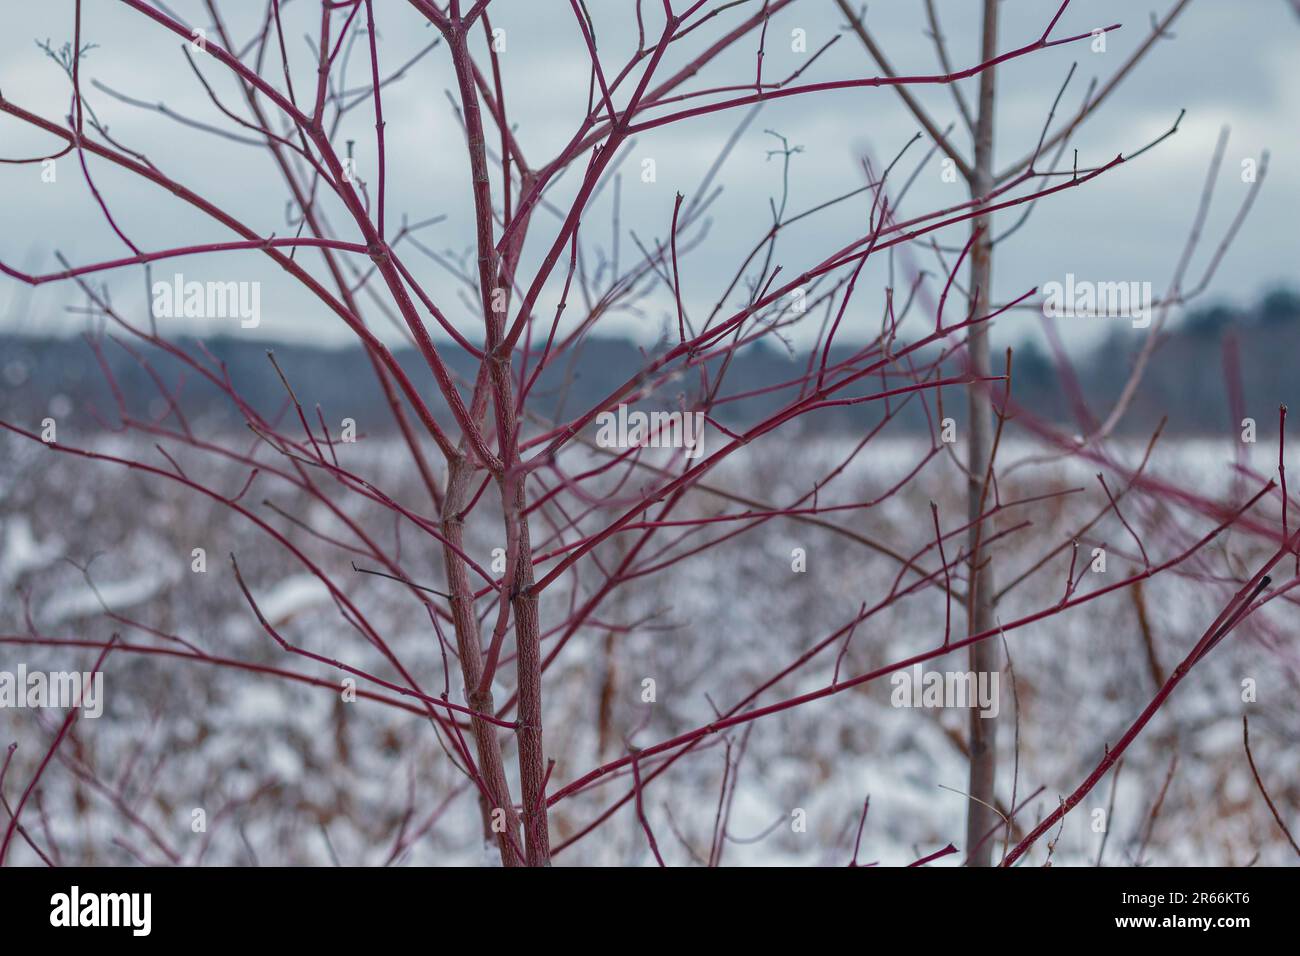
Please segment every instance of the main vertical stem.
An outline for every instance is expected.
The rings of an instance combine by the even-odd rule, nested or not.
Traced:
[[[464,559],[463,511],[470,499],[472,468],[465,457],[449,460],[441,530],[444,540],[443,550],[457,645],[467,703],[475,712],[495,714],[495,703],[490,689],[480,692],[478,688],[483,674],[482,647],[471,587]],[[495,835],[503,866],[511,867],[520,864],[518,853],[520,830],[505,773],[496,726],[475,716],[472,727],[480,773],[487,793],[479,794],[485,834]],[[480,416],[476,408],[473,412],[476,422]]]
[[[495,476],[499,485],[507,542],[513,542],[505,580],[511,584],[510,600],[514,616],[518,697],[518,755],[522,803],[525,858],[529,866],[550,866],[550,852],[545,787],[545,760],[542,729],[540,626],[526,507],[526,473],[520,464],[518,419],[512,385],[510,351],[504,342],[506,311],[511,285],[512,258],[498,255],[493,234],[493,214],[483,125],[464,23],[458,17],[446,35],[455,68],[465,125],[474,200],[479,285],[486,331],[486,364],[495,415],[501,472]]]
[[[507,512],[507,520],[515,524],[518,544],[514,594],[512,601],[515,628],[518,696],[518,727],[519,764],[526,857],[529,866],[550,866],[550,851],[545,784],[546,778],[542,726],[542,658],[540,648],[540,623],[527,518],[524,476],[520,473],[514,480],[508,479],[502,485],[503,506]]]
[[[985,498],[984,485],[990,470],[993,421],[991,396],[987,389],[974,384],[969,387],[968,501],[970,568],[967,629],[972,635],[994,627],[993,599],[994,585],[991,570],[985,566],[979,543],[990,535],[977,524]],[[966,844],[969,866],[990,866],[993,841],[983,839],[996,826],[996,718],[980,716],[980,709],[971,707],[969,730],[969,793]],[[973,175],[970,184],[972,198],[977,201],[988,195],[993,185],[993,160],[996,68],[990,67],[980,74]],[[971,226],[981,232],[971,251],[969,293],[978,300],[977,314],[989,312],[992,304],[992,248],[989,216],[979,216]],[[978,323],[969,332],[968,351],[972,375],[983,378],[992,374],[987,323]],[[981,61],[987,62],[997,56],[999,0],[984,0]],[[981,641],[970,646],[970,667],[977,675],[1000,670],[999,645],[994,641]]]

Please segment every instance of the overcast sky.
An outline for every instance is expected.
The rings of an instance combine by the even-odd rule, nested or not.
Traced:
[[[1184,244],[1219,130],[1230,125],[1231,138],[1203,245],[1190,273],[1195,281],[1245,194],[1241,161],[1271,151],[1271,170],[1260,200],[1206,297],[1246,303],[1272,287],[1297,283],[1300,142],[1300,18],[1287,0],[1193,0],[1182,18],[1075,139],[1082,165],[1098,164],[1148,143],[1187,110],[1179,135],[1091,184],[1048,198],[997,255],[995,297],[1003,301],[1070,274],[1097,281],[1148,281],[1162,293]],[[264,234],[287,235],[284,188],[264,149],[232,142],[112,99],[90,81],[207,123],[231,128],[190,72],[177,37],[115,0],[86,1],[82,39],[95,45],[82,62],[87,100],[120,143],[144,152],[173,178],[203,193]],[[725,190],[710,209],[708,239],[683,265],[684,294],[692,314],[707,313],[770,220],[769,199],[780,195],[780,162],[768,158],[776,131],[801,150],[791,159],[789,211],[798,212],[863,184],[861,158],[890,159],[919,128],[890,89],[851,89],[766,103],[748,127],[716,180]],[[473,242],[467,167],[457,119],[445,91],[455,88],[445,50],[437,48],[386,94],[389,222],[447,217],[419,234],[429,249],[463,258]],[[493,0],[493,25],[505,31],[501,62],[509,111],[527,158],[539,167],[567,141],[586,103],[589,63],[568,0]],[[1080,65],[1060,112],[1076,108],[1092,76],[1105,81],[1150,32],[1150,17],[1169,8],[1124,0],[1075,0],[1054,36],[1122,22],[1098,53],[1087,42],[1040,51],[999,69],[998,167],[1032,151],[1052,99],[1073,62]],[[0,165],[0,260],[30,272],[54,271],[56,250],[78,265],[129,254],[96,207],[74,156],[59,161],[56,183],[43,183],[37,165]],[[695,197],[705,172],[746,114],[738,108],[641,133],[622,168],[619,248],[623,263],[636,254],[635,236],[648,245],[667,236],[676,191]],[[50,118],[66,114],[70,83],[34,41],[60,46],[73,36],[73,0],[0,1],[0,88],[7,99]],[[259,329],[243,332],[226,320],[198,330],[346,343],[346,328],[258,253],[236,252],[221,260],[169,259],[153,276],[262,281],[263,320]],[[144,251],[234,237],[165,192],[91,158],[90,172],[122,229]],[[806,30],[810,52],[846,28],[834,0],[800,0],[772,20],[766,46],[765,79],[782,78],[807,63],[808,54],[791,50],[791,31]],[[938,73],[921,0],[876,0],[866,17],[900,73]],[[862,196],[789,231],[776,250],[785,275],[795,274],[862,233],[868,202]],[[0,277],[0,329],[69,331],[84,327],[73,288],[63,283],[31,291]],[[388,73],[436,37],[405,1],[376,0],[381,71]],[[606,71],[615,72],[636,44],[633,0],[589,0]],[[408,246],[401,253],[450,316],[475,339],[479,334],[456,277]],[[299,95],[312,84],[308,35],[320,18],[316,0],[290,0],[283,11]],[[957,69],[979,62],[974,0],[939,0],[939,10]],[[808,82],[878,75],[855,36],[847,33],[799,79]],[[1038,37],[1057,5],[1056,0],[1005,0],[1001,48],[1010,49]],[[923,170],[900,210],[905,217],[962,201],[962,184],[946,183],[938,157]],[[692,89],[753,82],[757,33],[695,79]],[[868,335],[879,326],[884,257],[860,279],[860,304],[846,321],[846,334]],[[670,54],[658,75],[666,76],[762,2],[750,0],[722,13]],[[637,314],[613,315],[601,328],[652,342],[668,318],[671,300],[660,295]],[[583,220],[588,263],[612,252],[612,180]],[[353,111],[337,139],[354,141],[359,176],[374,183],[374,119],[364,106]],[[48,153],[54,139],[0,116],[0,158]],[[147,302],[142,268],[103,274],[117,301],[143,315]],[[241,44],[253,34],[265,5],[253,0],[224,0],[220,5]],[[933,86],[916,92],[941,126],[958,119],[949,90]],[[199,62],[225,104],[242,112],[236,89],[218,63]],[[1000,323],[999,336],[1014,340],[1036,333],[1039,318],[1022,312]],[[1063,326],[1068,341],[1080,347],[1103,333],[1103,320],[1076,320]],[[548,244],[559,220],[540,213],[528,249],[533,262]],[[175,0],[170,7],[194,25],[209,25],[200,3]],[[364,36],[350,63],[349,87],[367,82]],[[643,159],[655,159],[657,180],[640,182]],[[328,206],[330,221],[350,240],[342,212]],[[915,248],[912,261],[933,270],[933,254]],[[539,302],[546,315],[558,299],[557,283]],[[918,144],[899,169],[908,172],[923,156]],[[553,196],[563,201],[577,178],[570,175]],[[953,136],[968,156],[970,139],[959,126]],[[282,86],[276,57],[263,74]],[[319,256],[298,254],[320,275]],[[960,230],[941,237],[960,246]],[[975,79],[962,87],[973,102]]]

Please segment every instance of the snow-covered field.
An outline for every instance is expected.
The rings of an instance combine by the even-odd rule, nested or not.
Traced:
[[[172,656],[117,652],[107,658],[105,715],[76,723],[21,817],[33,841],[65,863],[478,864],[486,861],[475,796],[424,717],[364,700],[344,703],[339,691]],[[295,670],[337,683],[340,674],[279,650],[242,600],[227,556],[232,551],[268,620],[301,647],[392,679],[382,655],[342,620],[323,586],[250,522],[178,485],[7,439],[0,443],[0,634],[132,643]],[[621,588],[564,648],[547,674],[543,715],[553,790],[601,763],[708,722],[890,590],[899,563],[850,537],[781,518]],[[729,753],[730,815],[722,865],[848,863],[864,798],[871,796],[858,861],[903,864],[964,838],[966,710],[893,707],[887,678],[710,737],[645,788],[645,811],[668,863],[696,864],[708,857]],[[1024,862],[1071,866],[1096,863],[1107,819],[1104,864],[1285,864],[1296,860],[1255,786],[1242,744],[1242,713],[1249,716],[1254,759],[1285,820],[1300,826],[1300,658],[1294,606],[1276,599],[1199,664],[1112,772]],[[1152,643],[1145,642],[1132,588],[1006,633],[1016,683],[1002,675],[1000,801],[1032,799],[1014,818],[1026,830],[1079,784],[1138,714],[1236,589],[1226,578],[1250,575],[1269,551],[1263,539],[1235,530],[1174,574],[1159,574],[1140,591]],[[443,692],[443,662],[425,610],[400,584],[352,571],[353,554],[315,539],[262,504],[264,497],[326,536],[346,533],[339,521],[259,479],[241,499],[341,583],[429,694]],[[1092,467],[1072,462],[1014,468],[1000,485],[1003,501],[1080,486],[1079,493],[1006,510],[998,528],[1033,522],[999,541],[995,572],[1002,585],[1032,566],[1106,505]],[[836,671],[845,679],[943,643],[946,603],[943,588],[920,589],[859,625],[846,649],[839,642],[760,696],[759,706],[829,685]],[[909,555],[934,539],[928,502],[936,501],[946,529],[965,521],[960,473],[940,454],[902,491],[870,509],[832,513],[827,520]],[[793,439],[785,446],[751,447],[710,475],[707,483],[775,504],[794,499],[850,449],[844,438]],[[874,443],[818,496],[822,505],[879,497],[917,464],[919,445]],[[18,743],[2,788],[12,808],[54,738],[64,712],[0,708],[0,747]],[[1204,496],[1233,493],[1230,447],[1173,440],[1157,448],[1150,470]],[[1122,507],[1156,564],[1187,547],[1214,523],[1172,502],[1130,497]],[[631,803],[597,831],[559,852],[556,864],[639,865],[654,863]],[[1081,594],[1143,567],[1129,533],[1110,515],[1081,539],[1078,570],[1104,544],[1108,569],[1082,575]],[[631,787],[621,773],[552,808],[552,844],[559,847]],[[1003,624],[1061,600],[1070,561],[1067,551],[1013,589],[998,606]],[[420,501],[401,447],[372,439],[348,451],[403,502]],[[89,670],[97,649],[0,644],[0,670]],[[438,547],[406,526],[399,532],[403,567],[420,584],[443,585]],[[389,548],[399,538],[391,514],[361,509],[356,517]],[[543,627],[557,624],[569,611],[568,583],[543,595]],[[203,479],[235,495],[247,473],[205,466]],[[467,526],[469,552],[488,564],[490,521]],[[147,443],[120,437],[100,446],[161,464]],[[1250,463],[1269,476],[1277,460],[1262,443]],[[965,651],[929,663],[930,669],[966,670]],[[725,503],[702,496],[682,514],[716,512]],[[11,862],[40,863],[25,841],[15,842]],[[1034,451],[1012,444],[1000,450],[1003,466]],[[964,612],[952,602],[953,635],[963,635]],[[589,594],[600,573],[588,567],[578,592]],[[805,551],[806,572],[792,571],[793,549]],[[206,571],[193,571],[194,548],[205,549]],[[655,703],[643,702],[644,680],[655,681]],[[613,560],[623,545],[616,539],[598,553]],[[507,665],[497,702],[514,688]],[[1243,681],[1254,681],[1255,702],[1243,702]],[[1277,498],[1260,508],[1276,521]],[[453,669],[451,699],[463,698]],[[960,865],[960,852],[934,865]]]

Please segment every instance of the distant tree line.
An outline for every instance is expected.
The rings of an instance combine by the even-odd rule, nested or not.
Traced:
[[[1219,303],[1191,310],[1167,330],[1121,431],[1146,435],[1166,413],[1170,433],[1206,436],[1234,428],[1230,410],[1238,406],[1261,421],[1271,420],[1280,401],[1300,407],[1300,381],[1293,362],[1300,353],[1300,293],[1279,288],[1248,307]],[[174,384],[182,374],[179,362],[164,352],[131,346],[134,355],[108,338],[98,340],[98,354],[88,338],[48,338],[0,334],[0,395],[11,416],[37,418],[56,410],[74,426],[94,413],[111,422],[114,404],[98,362],[107,362],[131,406],[143,413],[166,411],[152,375]],[[265,355],[270,348],[306,404],[320,404],[326,416],[354,418],[364,433],[381,435],[393,427],[382,396],[359,347],[329,348],[290,342],[268,343],[234,335],[205,340],[178,338],[177,346],[220,362],[254,408],[273,414],[286,396]],[[581,360],[547,368],[535,390],[561,419],[565,408],[587,407],[642,365],[645,352],[627,339],[592,336],[582,346]],[[1118,321],[1101,343],[1080,354],[1067,354],[1090,410],[1103,418],[1125,381],[1147,332]],[[1032,340],[1015,348],[1013,394],[1021,403],[1060,423],[1074,417],[1054,355]],[[802,373],[799,360],[763,342],[738,353],[727,372],[728,394],[747,392],[795,379]],[[211,420],[241,428],[241,416],[213,387],[190,376],[182,390],[189,407]],[[880,418],[875,404],[811,414],[803,427],[848,433],[875,424]],[[724,403],[716,418],[735,425],[789,399],[790,391],[782,387],[763,399],[735,403],[746,415],[737,418]],[[676,407],[678,395],[700,388],[698,380],[677,379],[642,404],[661,407]],[[395,349],[398,360],[431,396],[435,386],[413,348]],[[892,424],[895,429],[924,430],[926,418],[923,402],[914,398]],[[945,404],[944,415],[963,421],[965,402]],[[858,346],[833,346],[832,360],[848,359]],[[458,368],[452,352],[452,370],[466,380],[475,372],[468,361]],[[1240,381],[1240,397],[1230,401],[1229,388]]]

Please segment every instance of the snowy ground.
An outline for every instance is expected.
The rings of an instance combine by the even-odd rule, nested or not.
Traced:
[[[344,703],[336,691],[163,656],[119,653],[108,658],[105,716],[77,724],[21,817],[35,841],[65,863],[348,864],[480,864],[485,858],[475,798],[422,717],[371,702]],[[27,442],[0,441],[0,633],[103,641],[116,632],[135,644],[186,649],[128,624],[136,621],[215,655],[297,670],[336,682],[337,673],[286,654],[271,642],[241,599],[227,557],[232,550],[268,619],[302,647],[393,678],[379,654],[343,623],[323,587],[248,522],[183,488],[109,465],[87,465]],[[547,675],[544,720],[552,789],[627,751],[702,725],[888,591],[899,569],[893,560],[825,530],[780,519],[624,588],[572,639]],[[964,837],[966,766],[960,748],[966,711],[894,708],[885,678],[709,739],[646,788],[646,814],[669,863],[687,865],[708,857],[729,745],[735,789],[722,864],[847,864],[864,797],[871,796],[859,861],[904,864]],[[1242,745],[1241,714],[1249,715],[1254,758],[1285,820],[1300,826],[1300,672],[1293,605],[1277,599],[1200,664],[1125,756],[1108,820],[1104,864],[1284,864],[1296,861],[1254,785]],[[1142,589],[1155,651],[1149,654],[1129,589],[1007,634],[1019,713],[1005,682],[1000,725],[1002,803],[1041,791],[1015,818],[1027,828],[1076,787],[1135,717],[1233,593],[1213,576],[1250,574],[1267,552],[1262,540],[1237,531],[1187,567],[1204,580],[1162,574]],[[429,693],[443,691],[442,661],[424,609],[398,584],[352,572],[349,553],[325,546],[260,506],[265,496],[327,534],[340,533],[339,522],[256,482],[244,500],[342,582]],[[1077,486],[1085,492],[1020,508],[1000,525],[1034,522],[1002,542],[997,573],[1004,582],[1030,566],[1106,503],[1089,467],[1070,463],[1013,470],[1001,488],[1004,500]],[[959,476],[942,455],[898,496],[832,520],[908,554],[932,540],[929,501],[937,502],[946,528],[965,520]],[[856,675],[943,642],[945,594],[928,588],[862,623],[839,664],[841,677]],[[781,503],[807,491],[807,476],[828,470],[850,447],[841,439],[796,440],[797,455],[750,447],[708,480],[736,492]],[[53,739],[63,712],[0,709],[0,745],[19,744],[2,789],[12,807]],[[916,443],[874,445],[821,495],[823,505],[879,496],[917,463]],[[1231,492],[1230,447],[1190,442],[1160,447],[1151,468],[1202,495]],[[630,804],[598,831],[558,853],[557,864],[640,865],[654,862]],[[1123,505],[1157,563],[1209,530],[1212,523],[1168,502]],[[1052,865],[1092,865],[1104,838],[1092,825],[1112,801],[1112,773],[1068,816],[1054,846]],[[630,788],[622,774],[552,809],[552,844],[560,845]],[[1095,542],[1108,547],[1108,571],[1084,576],[1083,592],[1141,569],[1132,538],[1108,517],[1080,545],[1080,569]],[[1013,589],[998,609],[1004,623],[1061,599],[1068,555]],[[90,669],[96,650],[0,645],[0,671]],[[365,461],[405,501],[419,500],[398,446],[368,441]],[[830,684],[839,647],[828,650],[758,699],[769,703]],[[403,562],[417,582],[442,585],[437,547],[405,527],[401,533]],[[544,626],[558,622],[569,605],[567,587],[543,600]],[[358,511],[368,530],[393,545],[392,516]],[[204,478],[235,494],[245,472],[207,467]],[[469,549],[486,564],[495,542],[470,524]],[[113,439],[119,452],[159,461],[138,439]],[[926,666],[965,671],[964,651]],[[40,863],[26,843],[15,843],[12,862]],[[805,549],[807,572],[791,571],[792,549]],[[207,571],[192,571],[193,548],[205,548]],[[1050,841],[1042,840],[1025,862],[1044,863]],[[642,702],[644,679],[655,680],[657,702]],[[1008,463],[1032,451],[1012,445],[1000,454]],[[1263,443],[1251,464],[1272,474]],[[1257,701],[1242,702],[1245,679],[1255,681]],[[194,810],[206,812],[206,832],[193,832]],[[960,636],[964,615],[954,602],[953,633]],[[960,853],[934,865],[960,865]]]

